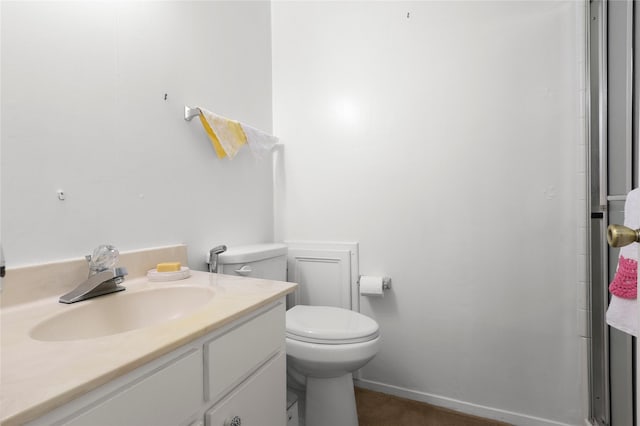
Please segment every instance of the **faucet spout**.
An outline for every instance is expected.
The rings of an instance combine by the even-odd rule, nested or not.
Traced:
[[[105,270],[92,274],[82,283],[70,292],[61,296],[58,302],[69,304],[89,299],[95,297],[111,293],[125,290],[125,287],[118,285],[124,281],[124,278],[128,273],[125,267],[118,267]]]

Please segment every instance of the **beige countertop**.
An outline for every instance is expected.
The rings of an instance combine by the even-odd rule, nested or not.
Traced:
[[[69,305],[58,303],[59,295],[42,298],[26,303],[4,304],[0,313],[1,336],[0,359],[0,422],[4,426],[20,424],[33,419],[153,360],[246,314],[279,299],[295,289],[296,284],[276,281],[247,278],[192,271],[191,277],[183,280],[168,282],[149,282],[146,277],[127,279],[123,284],[128,290]],[[80,305],[100,303],[100,299],[147,290],[151,288],[176,285],[205,286],[213,289],[215,295],[209,302],[182,317],[158,324],[113,335],[69,341],[38,341],[29,336],[33,327],[50,317]]]

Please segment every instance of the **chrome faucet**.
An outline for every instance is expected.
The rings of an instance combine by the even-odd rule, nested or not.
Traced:
[[[226,251],[227,249],[226,245],[221,245],[215,247],[210,250],[209,255],[209,272],[212,273],[217,273],[218,259],[218,255]]]
[[[89,264],[89,275],[87,279],[70,292],[65,294],[60,297],[59,302],[68,304],[119,291],[125,290],[125,287],[118,285],[123,282],[128,272],[126,268],[122,267],[114,267],[118,257],[118,251],[115,247],[108,245],[102,245],[95,249],[92,255],[85,256]]]

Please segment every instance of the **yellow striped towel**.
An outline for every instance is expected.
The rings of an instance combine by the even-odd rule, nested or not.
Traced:
[[[200,108],[199,118],[205,130],[211,141],[216,153],[219,158],[229,157],[230,159],[234,157],[242,146],[247,143],[247,137],[240,123],[218,115],[204,109]]]

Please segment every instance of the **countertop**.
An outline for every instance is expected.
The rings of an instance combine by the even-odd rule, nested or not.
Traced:
[[[59,295],[3,307],[0,313],[1,334],[0,369],[0,424],[10,426],[32,420],[60,406],[89,391],[137,368],[248,313],[279,299],[295,289],[296,284],[284,282],[231,276],[193,271],[188,279],[169,282],[151,282],[145,277],[127,279],[123,284],[128,290],[69,305],[58,303]],[[39,341],[30,337],[30,329],[47,318],[80,305],[99,303],[101,299],[161,286],[173,286],[177,285],[206,286],[213,288],[215,295],[208,303],[185,316],[152,326],[107,336],[72,341]]]

